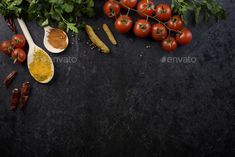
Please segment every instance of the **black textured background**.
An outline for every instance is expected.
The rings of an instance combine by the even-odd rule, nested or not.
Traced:
[[[49,54],[53,57],[75,57],[77,63],[55,63],[56,73],[54,80],[49,85],[42,85],[37,83],[30,77],[26,65],[12,65],[12,61],[4,55],[0,54],[0,81],[12,70],[17,70],[19,74],[9,90],[1,86],[0,91],[0,157],[174,157],[235,157],[235,97],[235,11],[235,0],[220,1],[229,14],[227,20],[217,23],[211,23],[207,25],[201,24],[197,26],[191,27],[194,37],[193,43],[185,47],[181,47],[173,54],[164,53],[159,44],[149,39],[137,39],[132,34],[121,35],[112,28],[120,44],[116,47],[112,46],[104,35],[102,29],[98,29],[105,22],[111,26],[113,22],[104,17],[101,10],[104,1],[96,1],[96,8],[98,12],[97,17],[86,21],[93,26],[101,37],[112,48],[112,54],[104,55],[92,50],[86,45],[87,37],[83,32],[81,36],[82,42],[70,35],[71,44],[66,52],[58,55]],[[30,100],[24,113],[17,110],[16,112],[9,111],[9,103],[10,93],[13,88],[20,86],[23,81],[30,81],[33,86]],[[43,30],[32,22],[27,22],[28,27],[36,43],[42,47]],[[165,57],[197,57],[197,63],[161,63],[160,58]],[[1,16],[0,19],[0,41],[10,38],[11,34]],[[147,45],[151,45],[151,49],[146,49]]]

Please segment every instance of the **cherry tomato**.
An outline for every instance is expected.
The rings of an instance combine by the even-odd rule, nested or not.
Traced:
[[[162,21],[166,21],[170,19],[172,14],[172,11],[169,5],[165,4],[160,4],[156,6],[155,10],[157,19],[158,19]]]
[[[184,23],[182,19],[177,15],[176,15],[172,17],[171,18],[167,23],[167,26],[172,29],[175,30],[181,30],[183,27]]]
[[[179,43],[181,45],[185,45],[189,44],[192,40],[192,34],[190,30],[186,28],[185,28],[181,30],[181,33],[179,33],[176,35],[176,39],[177,43]]]
[[[17,60],[17,62],[22,63],[26,60],[26,54],[24,50],[20,48],[16,48],[12,53],[11,56],[14,60],[14,64]]]
[[[151,35],[154,40],[158,41],[162,41],[162,40],[167,38],[167,30],[165,26],[159,23],[155,24],[152,26],[152,28]]]
[[[140,16],[145,17],[147,16],[145,15],[152,16],[154,13],[154,4],[151,0],[147,1],[145,0],[143,0],[139,2],[137,6],[137,11],[138,11]]]
[[[162,46],[165,51],[170,52],[175,51],[177,47],[177,43],[174,37],[168,37],[162,41]]]
[[[120,1],[123,5],[122,4],[123,8],[126,8],[126,6],[130,8],[134,8],[136,6],[137,2],[137,0],[120,0]]]
[[[20,34],[16,34],[18,35],[14,35],[12,38],[11,43],[14,48],[23,48],[25,46],[26,42],[26,40],[24,36]]]
[[[4,54],[9,55],[10,55],[13,50],[14,50],[11,44],[11,41],[10,40],[6,40],[2,42],[0,46],[0,49]]]
[[[119,15],[121,7],[120,6],[120,5],[115,2],[111,0],[109,1],[107,1],[104,5],[103,10],[106,15],[110,18],[117,17],[115,16]]]
[[[137,21],[136,22],[134,26],[134,32],[137,37],[139,37],[143,38],[148,36],[151,30],[151,25],[148,21],[144,19],[141,19]]]
[[[133,24],[132,20],[129,16],[125,15],[120,15],[122,16],[119,16],[115,22],[115,25],[114,23],[116,30],[117,28],[118,32],[123,33],[127,33],[131,28]]]

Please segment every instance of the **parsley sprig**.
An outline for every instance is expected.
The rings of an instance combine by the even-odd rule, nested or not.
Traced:
[[[2,14],[4,16],[14,15],[19,16],[21,14],[22,10],[22,6],[21,6],[23,2],[23,0],[1,0],[0,5],[0,14]]]
[[[45,26],[49,25],[67,29],[67,31],[71,31],[77,33],[81,30],[81,26],[83,25],[83,20],[81,20],[85,17],[90,17],[94,15],[94,11],[93,9],[94,5],[94,1],[92,0],[36,0],[1,0],[0,3],[0,13],[4,16],[14,16],[19,17],[23,15],[26,15],[29,19],[36,20],[39,25],[41,26]]]
[[[94,0],[0,0],[0,13],[4,16],[14,16],[19,17],[23,15],[29,17],[29,18],[38,22],[40,26],[45,26],[49,25],[64,28],[73,32],[78,33],[81,29],[84,23],[82,21],[83,17],[89,17],[93,16],[94,12],[93,8],[94,6]],[[201,15],[202,15],[207,23],[211,18],[220,19],[225,19],[226,15],[225,10],[221,6],[221,5],[214,0],[171,0],[172,7],[175,13],[180,15],[187,24],[187,22],[190,14],[193,12],[194,14],[195,23],[199,23]]]
[[[194,14],[195,23],[198,24],[200,20],[200,16],[204,16],[204,19],[206,23],[212,18],[216,19],[217,20],[226,18],[226,14],[224,9],[223,9],[221,5],[214,0],[172,0],[172,7],[175,13],[179,14],[186,23],[188,22],[188,18],[189,14],[193,12]]]

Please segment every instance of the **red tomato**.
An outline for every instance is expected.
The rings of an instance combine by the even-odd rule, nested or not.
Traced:
[[[18,48],[23,48],[25,46],[26,42],[26,40],[24,36],[20,34],[16,34],[18,35],[14,35],[12,38],[11,43],[13,47]]]
[[[154,13],[154,3],[150,0],[149,1],[143,0],[144,1],[140,1],[137,6],[137,11],[138,11],[140,16],[145,17],[147,16],[145,15],[152,16]]]
[[[183,27],[184,23],[182,19],[177,15],[176,15],[172,17],[171,18],[167,23],[167,26],[172,29],[175,30],[181,30]]]
[[[119,31],[117,32],[123,33],[127,33],[131,28],[133,24],[132,20],[129,16],[125,15],[123,15],[119,16],[116,20],[114,26],[115,24],[115,28]]]
[[[162,41],[162,40],[167,38],[167,30],[165,26],[159,23],[155,24],[152,26],[152,28],[151,35],[154,40],[158,41]]]
[[[24,50],[20,48],[16,48],[12,53],[11,55],[14,60],[14,64],[17,60],[17,62],[22,63],[26,60],[26,54]]]
[[[157,5],[155,10],[156,14],[156,16],[159,20],[164,21],[166,21],[170,19],[172,14],[172,11],[169,5],[165,4],[160,4],[158,5]]]
[[[144,19],[141,19],[137,21],[136,22],[134,26],[134,32],[137,37],[139,37],[143,38],[148,36],[151,30],[151,25],[148,21]]]
[[[113,1],[107,1],[104,5],[103,10],[106,15],[110,18],[117,17],[115,16],[119,15],[121,7],[120,6],[120,5]]]
[[[168,37],[162,41],[162,46],[165,51],[170,52],[175,51],[177,47],[177,43],[174,37]]]
[[[130,8],[134,8],[136,6],[137,2],[137,0],[120,0],[120,2],[124,5],[122,5],[124,8],[129,7]]]
[[[190,30],[186,28],[185,28],[181,30],[181,33],[179,33],[176,35],[176,39],[177,43],[179,43],[181,45],[185,45],[189,44],[192,40],[192,34]]]
[[[12,54],[11,53],[14,49],[11,44],[11,41],[10,40],[6,40],[2,42],[0,46],[0,50],[5,54],[8,55]]]

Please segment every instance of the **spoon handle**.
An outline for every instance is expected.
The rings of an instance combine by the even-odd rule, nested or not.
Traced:
[[[27,41],[28,41],[29,45],[34,43],[32,38],[26,25],[24,21],[22,20],[24,19],[21,19],[17,18],[17,20],[25,36]]]

